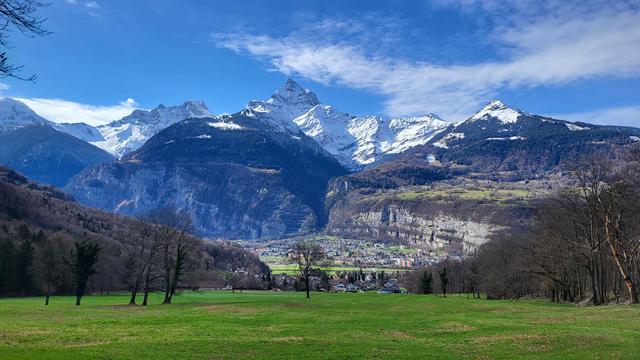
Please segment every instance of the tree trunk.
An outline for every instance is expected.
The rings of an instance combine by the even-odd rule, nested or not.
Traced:
[[[132,289],[131,293],[130,302],[129,300],[129,305],[136,305],[136,303],[137,289]]]
[[[618,251],[611,234],[610,233],[609,226],[611,222],[607,214],[605,217],[605,235],[617,267],[623,279],[629,293],[631,301],[634,305],[638,303],[638,299],[634,284],[631,278],[629,273],[626,269],[621,259],[621,255]]]
[[[45,296],[45,305],[49,305],[49,296],[50,298],[48,291]]]
[[[149,293],[148,289],[145,289],[144,292],[143,301],[142,305],[145,306],[147,306],[148,302],[148,297]]]
[[[305,286],[306,294],[306,298],[310,298],[309,282],[309,275],[305,276]]]

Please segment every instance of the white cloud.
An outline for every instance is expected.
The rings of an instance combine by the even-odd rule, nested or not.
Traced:
[[[134,99],[129,98],[115,105],[98,106],[85,104],[59,99],[29,98],[14,98],[24,103],[41,116],[49,120],[60,123],[66,122],[71,123],[83,122],[95,126],[102,125],[121,118],[129,114],[139,106]]]
[[[85,7],[91,9],[97,10],[101,9],[101,7],[98,3],[97,1],[90,1],[85,3]]]
[[[385,97],[385,112],[389,115],[414,114],[431,112],[440,114],[450,120],[459,120],[469,115],[501,90],[551,85],[561,85],[574,81],[602,77],[631,77],[640,75],[640,11],[625,8],[614,11],[587,12],[577,11],[570,17],[555,16],[535,17],[528,23],[523,22],[516,27],[495,27],[491,37],[506,55],[492,61],[462,64],[440,64],[408,60],[402,57],[384,56],[358,44],[332,40],[327,42],[322,35],[323,24],[313,27],[319,31],[315,37],[293,33],[281,38],[243,33],[212,34],[211,39],[217,46],[264,60],[270,64],[271,69],[292,76],[299,76],[325,84],[334,83],[354,88],[369,90]],[[349,24],[348,29],[358,29],[355,25]]]
[[[0,83],[0,91],[5,91],[10,89],[10,85],[5,83]]]
[[[566,120],[608,125],[618,125],[636,127],[640,127],[640,106],[624,106],[622,107],[617,107],[601,109],[587,112],[563,114],[554,114],[552,117]]]

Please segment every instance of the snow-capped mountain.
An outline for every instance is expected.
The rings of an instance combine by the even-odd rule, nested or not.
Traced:
[[[294,81],[290,79],[266,101],[251,101],[242,112],[245,115],[259,119],[280,130],[285,130],[295,136],[301,131],[306,135],[317,141],[325,150],[337,158],[342,165],[352,170],[358,169],[373,163],[386,154],[400,153],[414,146],[425,144],[434,136],[451,125],[433,115],[387,119],[377,116],[354,116],[338,111],[332,106],[320,103],[317,97],[312,91],[303,88]]]
[[[320,143],[327,151],[333,155],[345,166],[353,170],[372,163],[387,154],[401,153],[412,147],[425,144],[436,135],[452,125],[432,114],[426,116],[397,118],[388,120],[378,116],[356,117],[337,111],[331,106],[319,104],[314,107],[304,114],[294,119],[294,123],[308,136]]]
[[[503,176],[528,179],[538,177],[549,171],[554,171],[565,162],[596,151],[611,152],[638,140],[639,129],[571,122],[533,114],[508,106],[499,101],[492,101],[468,119],[456,124],[432,139],[426,146],[416,147],[406,154],[405,161],[409,158],[416,160],[429,158],[439,164],[456,163],[479,173],[490,174],[499,178]]]
[[[277,129],[286,130],[294,134],[298,133],[299,129],[293,121],[297,117],[307,112],[319,103],[315,94],[308,89],[304,89],[298,85],[295,81],[288,79],[286,83],[280,88],[268,99],[264,101],[256,100],[251,100],[242,113],[243,115],[258,118],[268,123]]]
[[[55,124],[38,115],[25,104],[20,101],[6,97],[0,99],[0,133],[11,131],[23,127],[36,124],[43,124],[52,125]]]
[[[92,141],[91,143],[111,153],[120,158],[126,154],[137,149],[143,145],[148,139],[162,130],[179,121],[189,118],[195,118],[212,117],[213,115],[202,101],[188,101],[181,105],[168,107],[161,105],[154,109],[149,111],[143,110],[135,110],[129,115],[121,119],[98,127],[98,129],[104,140]]]
[[[497,99],[487,104],[482,109],[465,121],[456,124],[447,131],[436,137],[429,143],[437,148],[444,149],[467,144],[476,141],[523,141],[529,138],[534,139],[560,135],[569,135],[576,131],[583,131],[603,127],[580,123],[575,123],[533,114],[508,106]]]
[[[517,122],[519,116],[529,114],[520,110],[509,107],[500,101],[498,100],[493,100],[484,107],[470,118],[469,121],[474,122],[472,121],[484,120],[488,121],[495,119],[499,121],[503,124],[512,124]]]

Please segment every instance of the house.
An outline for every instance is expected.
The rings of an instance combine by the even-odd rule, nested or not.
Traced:
[[[401,293],[401,289],[400,288],[397,284],[393,283],[386,283],[382,289],[377,292],[380,294],[388,294]]]
[[[345,292],[346,290],[346,288],[344,284],[340,283],[334,286],[334,291],[339,292]]]

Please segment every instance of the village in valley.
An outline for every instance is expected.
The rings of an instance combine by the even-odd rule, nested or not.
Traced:
[[[383,293],[393,293],[400,292],[403,286],[405,272],[415,269],[433,266],[445,260],[458,261],[465,259],[463,255],[446,251],[415,247],[357,240],[325,235],[319,235],[304,239],[320,244],[328,256],[328,260],[317,274],[311,277],[311,287],[318,290],[343,292],[376,291]],[[243,246],[260,257],[271,268],[272,287],[278,289],[302,289],[303,284],[299,282],[300,275],[298,269],[298,265],[291,261],[292,249],[294,244],[303,239],[297,238],[276,239],[267,241],[242,241]],[[232,289],[233,285],[228,283],[227,288]]]

